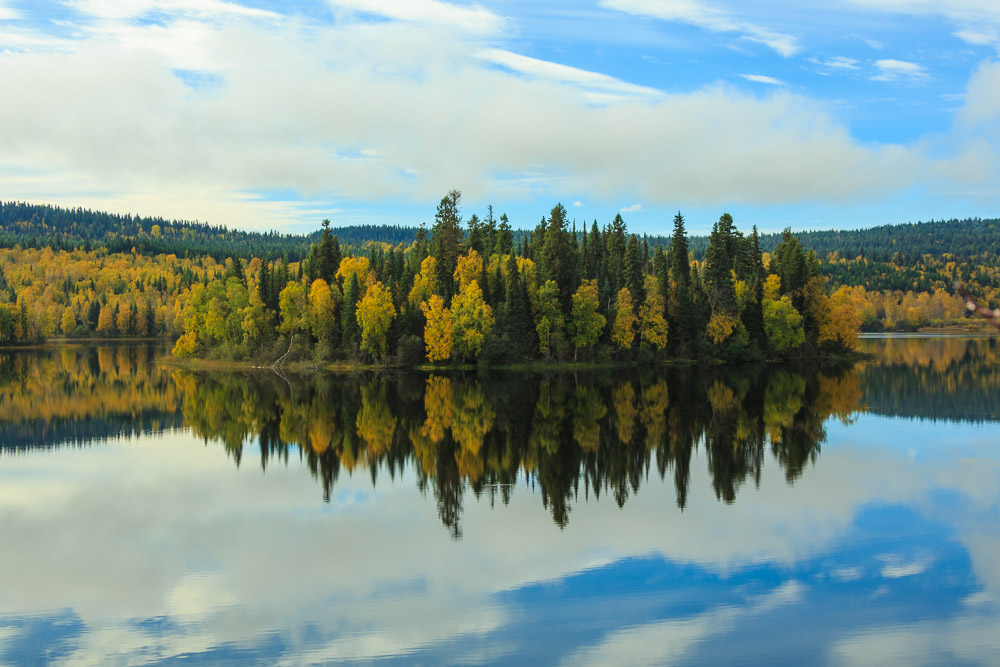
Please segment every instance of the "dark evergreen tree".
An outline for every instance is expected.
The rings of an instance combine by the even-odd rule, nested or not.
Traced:
[[[572,292],[575,288],[572,279],[574,254],[570,251],[569,235],[566,229],[566,210],[560,203],[552,208],[548,222],[544,231],[544,240],[540,255],[541,262],[540,271],[541,283],[551,279],[559,286],[560,294],[560,300],[564,312],[568,313],[571,302]]]
[[[467,250],[474,250],[482,256],[485,250],[484,241],[484,231],[477,214],[473,213],[470,217],[467,223],[467,233],[466,246]]]
[[[669,288],[667,296],[667,319],[671,334],[668,338],[668,345],[674,355],[690,355],[694,353],[695,333],[697,327],[692,296],[691,271],[686,230],[683,217],[679,211],[674,219],[674,229],[670,247]]]
[[[360,288],[356,274],[351,274],[350,278],[344,282],[344,298],[341,315],[341,338],[345,354],[349,356],[357,355],[360,349],[361,334],[356,314],[357,306],[360,296]]]
[[[636,307],[644,301],[644,280],[645,272],[644,268],[645,262],[641,254],[640,246],[637,235],[633,234],[629,238],[625,255],[623,269],[624,286],[628,288]]]
[[[733,258],[730,251],[733,246],[732,239],[732,226],[721,218],[719,222],[714,225],[705,257],[704,285],[711,314],[736,315],[736,308],[734,286],[732,276]]]
[[[452,190],[439,203],[431,236],[432,253],[437,260],[438,285],[448,302],[453,294],[453,275],[457,265],[457,258],[461,251],[463,240],[463,233],[461,229],[460,202],[461,194],[458,190]]]
[[[512,255],[514,251],[513,236],[512,230],[508,218],[506,214],[501,214],[497,237],[496,248],[495,253],[501,256],[508,255]]]
[[[616,294],[620,288],[627,285],[625,266],[625,256],[628,239],[626,223],[619,212],[615,217],[605,235],[605,244],[606,252],[605,263],[606,269],[605,274],[609,284],[608,286],[612,293]]]
[[[762,303],[763,299],[763,285],[766,278],[757,228],[754,224],[751,236],[747,239],[746,248],[746,273],[744,278],[751,296],[750,301],[744,310],[742,318],[751,340],[762,350],[766,347],[767,343],[766,331],[764,327]]]
[[[519,361],[533,357],[537,346],[537,335],[534,325],[527,289],[517,269],[516,262],[512,256],[507,259],[506,271],[505,302],[502,310],[503,316],[502,330],[503,347],[510,361]]]
[[[483,224],[484,249],[483,254],[486,259],[495,252],[497,237],[497,222],[494,217],[493,206],[489,204],[486,217]]]
[[[320,241],[318,248],[318,277],[329,284],[333,284],[336,272],[339,267],[340,260],[339,253],[339,244],[336,237],[330,231],[330,219],[324,219],[322,225],[322,231]]]
[[[262,262],[258,277],[258,282],[257,286],[258,296],[265,307],[271,310],[271,268],[268,262]]]

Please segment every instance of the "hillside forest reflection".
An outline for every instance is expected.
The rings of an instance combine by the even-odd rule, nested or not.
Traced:
[[[554,374],[404,374],[397,376],[330,374],[280,377],[272,373],[193,372],[156,363],[164,352],[158,345],[70,346],[0,354],[0,454],[186,428],[211,444],[221,444],[238,467],[255,461],[264,469],[296,457],[306,463],[327,502],[342,475],[369,475],[374,485],[412,470],[422,491],[433,496],[441,520],[454,537],[461,537],[463,506],[469,495],[504,505],[518,489],[538,490],[542,503],[560,528],[571,522],[573,505],[592,499],[624,505],[653,476],[673,482],[677,507],[683,511],[690,491],[692,454],[703,449],[715,497],[731,504],[745,485],[759,486],[764,465],[779,465],[788,483],[794,483],[820,455],[829,418],[850,422],[854,414],[867,410],[891,416],[970,421],[1000,420],[1000,350],[993,338],[893,339],[864,340],[873,360],[841,367],[801,369],[770,366],[667,369],[657,375],[598,373]]]

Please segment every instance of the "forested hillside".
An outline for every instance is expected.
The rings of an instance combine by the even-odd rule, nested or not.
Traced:
[[[309,235],[284,234],[275,232],[247,232],[202,223],[96,212],[80,208],[72,209],[12,202],[0,202],[0,248],[36,248],[49,247],[56,250],[104,248],[111,254],[136,252],[144,255],[173,254],[183,257],[210,256],[221,263],[226,257],[259,258],[263,260],[299,261],[303,258],[310,244],[318,239],[319,232]],[[412,242],[417,229],[386,225],[367,225],[333,229],[345,246],[362,248],[370,242],[395,244]]]

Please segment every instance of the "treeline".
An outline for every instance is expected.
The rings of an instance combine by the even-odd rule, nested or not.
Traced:
[[[704,261],[691,261],[683,216],[676,215],[670,247],[654,249],[628,230],[620,214],[601,230],[595,223],[578,237],[569,227],[564,206],[556,204],[538,230],[516,243],[506,216],[471,217],[463,230],[459,194],[456,190],[441,199],[430,234],[420,231],[411,247],[373,247],[367,255],[345,253],[327,225],[303,262],[293,265],[263,263],[249,272],[238,261],[225,276],[192,286],[183,296],[183,332],[173,352],[179,356],[259,357],[262,350],[273,354],[296,340],[319,361],[348,360],[508,363],[548,360],[651,361],[669,358],[759,359],[843,352],[855,346],[859,308],[846,288],[828,296],[817,258],[788,231],[766,265],[756,229],[747,237],[737,230],[727,213],[715,224]]]
[[[309,244],[318,241],[318,232],[306,235],[240,231],[202,223],[92,211],[84,208],[69,208],[13,202],[0,202],[0,247],[72,249],[89,245],[106,249],[111,253],[136,251],[145,254],[173,253],[181,256],[209,254],[220,262],[229,257],[298,261]],[[801,244],[815,251],[821,261],[860,258],[877,268],[890,265],[901,271],[922,263],[928,256],[944,264],[951,260],[959,266],[995,265],[1000,253],[1000,220],[971,218],[887,225],[855,230],[802,231],[797,234]],[[385,245],[409,245],[421,232],[420,228],[395,225],[358,225],[330,228],[344,246],[362,249],[373,243]],[[702,260],[710,242],[709,236],[691,236],[688,245],[694,259]],[[543,233],[547,222],[544,217],[534,229],[512,229],[514,243],[520,245],[525,238]],[[840,272],[828,272],[825,264],[821,270],[837,284],[860,285],[872,272],[855,273],[850,280],[839,280]],[[762,251],[771,252],[784,240],[781,233],[763,233],[759,240]],[[910,274],[901,282],[867,285],[868,289],[916,289]],[[670,246],[672,236],[653,234],[641,237],[650,248]],[[575,232],[579,243],[586,226],[585,222]],[[470,229],[479,218],[474,215],[469,218]]]
[[[989,308],[1000,306],[1000,261],[990,253],[993,221],[957,221],[878,228],[859,256],[846,254],[870,232],[807,232],[794,241],[794,261],[780,258],[792,239],[786,235],[742,235],[724,215],[708,239],[688,238],[680,218],[670,238],[630,235],[620,215],[609,225],[577,229],[559,205],[532,230],[514,230],[506,216],[494,217],[493,210],[461,220],[457,195],[447,211],[440,208],[431,229],[378,226],[338,229],[325,220],[323,230],[309,236],[233,232],[221,227],[16,203],[0,204],[0,247],[0,290],[0,344],[33,343],[56,335],[101,337],[188,335],[179,351],[240,359],[258,352],[283,354],[290,336],[320,360],[391,358],[413,364],[435,347],[434,358],[498,363],[542,359],[631,359],[640,356],[751,358],[827,352],[850,345],[855,322],[865,331],[904,330],[962,320],[967,314],[952,285],[959,279]],[[385,288],[366,303],[368,338],[357,320],[357,304],[368,295],[369,279]],[[954,241],[956,252],[916,255],[921,249],[941,250],[936,234]],[[804,252],[801,238],[816,240],[827,255]],[[287,324],[280,294],[292,282],[297,284],[286,298]],[[331,292],[310,295],[317,277]],[[986,249],[976,254],[971,239],[981,234]],[[463,293],[471,280],[477,284],[481,297]],[[837,308],[855,313],[847,318],[826,316]],[[246,292],[225,285],[234,276]],[[356,295],[344,278],[357,278]],[[219,300],[207,322],[208,303]],[[842,332],[834,331],[836,321],[847,321]],[[767,287],[770,273],[780,281]],[[781,305],[785,295],[794,312]]]

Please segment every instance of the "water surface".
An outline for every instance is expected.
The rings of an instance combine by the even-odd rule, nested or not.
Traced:
[[[763,663],[870,664],[991,664],[1000,653],[1000,377],[995,339],[888,339],[864,341],[877,359],[850,367],[678,369],[659,374],[449,375],[279,377],[272,374],[195,373],[155,364],[159,349],[143,345],[0,352],[0,662],[65,664],[190,662],[309,663],[325,662],[647,664]]]

